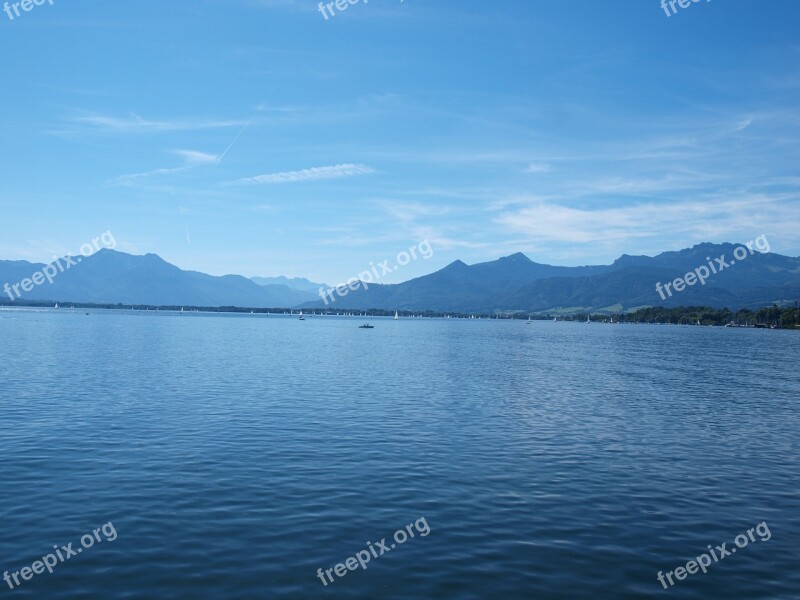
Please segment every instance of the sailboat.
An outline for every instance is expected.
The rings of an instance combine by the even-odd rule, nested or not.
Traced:
[[[399,315],[397,311],[396,310],[393,320],[399,320]]]
[[[587,317],[586,324],[591,323],[590,316],[591,315],[587,315]]]
[[[54,309],[59,309],[59,306],[57,302],[54,307]]]
[[[529,316],[526,324],[532,324],[532,320],[530,316]]]
[[[303,315],[302,309],[299,313],[299,320],[304,321],[305,319]]]

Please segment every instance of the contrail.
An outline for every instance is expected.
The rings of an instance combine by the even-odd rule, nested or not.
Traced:
[[[185,215],[187,211],[184,207],[180,207],[179,213],[181,216],[182,221],[185,227],[185,232],[187,244],[191,246],[191,239],[187,221],[186,222]]]
[[[256,116],[261,110],[260,105],[253,114],[245,125],[240,130],[235,137],[222,154],[218,157],[217,162],[219,164],[245,131],[249,128]]]

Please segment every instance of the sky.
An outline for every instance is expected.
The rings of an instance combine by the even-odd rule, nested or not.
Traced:
[[[48,0],[26,12],[0,12],[0,258],[49,262],[110,230],[121,252],[154,253],[180,267],[219,275],[300,276],[327,283],[343,281],[426,240],[434,251],[385,276],[385,284],[412,279],[460,259],[469,264],[521,252],[538,262],[563,265],[608,264],[624,253],[653,255],[703,242],[745,242],[766,234],[773,252],[800,256],[800,4],[795,0],[703,0],[672,12],[657,0],[360,0],[332,12],[311,0],[182,0],[171,1]]]

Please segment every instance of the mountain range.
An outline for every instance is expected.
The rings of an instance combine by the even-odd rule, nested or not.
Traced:
[[[213,276],[193,271],[184,271],[153,254],[136,256],[104,248],[55,276],[52,283],[44,282],[21,294],[20,299],[30,301],[208,307],[231,306],[253,308],[368,309],[451,312],[545,312],[616,311],[646,306],[702,306],[739,308],[796,302],[800,297],[800,259],[757,251],[734,263],[735,244],[704,244],[679,251],[662,253],[654,257],[624,255],[609,265],[566,267],[536,263],[520,252],[494,261],[470,265],[457,261],[429,275],[392,285],[370,284],[323,303],[319,296],[320,285],[301,278],[247,278],[237,275]],[[44,270],[47,265],[22,261],[0,261],[0,284],[10,284],[0,295],[0,302],[10,304],[14,285]],[[729,266],[680,292],[657,293],[656,283],[664,284],[715,261],[716,257],[726,257]]]
[[[327,284],[321,283],[314,283],[305,278],[295,277],[297,278],[289,278],[282,275],[277,277],[251,277],[251,280],[258,284],[263,286],[276,285],[283,285],[295,290],[308,292],[317,297],[319,296],[319,290],[321,287],[328,288]]]
[[[438,272],[396,285],[375,285],[351,291],[344,297],[334,295],[334,301],[328,300],[329,307],[358,309],[377,308],[391,310],[492,313],[501,311],[567,313],[591,311],[610,312],[647,306],[702,306],[737,308],[765,306],[793,302],[800,298],[800,259],[756,251],[737,263],[733,257],[738,245],[705,243],[679,251],[662,253],[654,257],[623,255],[612,264],[580,267],[562,267],[536,263],[520,253],[489,262],[469,266],[458,260]],[[662,291],[663,299],[656,289],[656,283],[664,284],[704,266],[710,271],[709,262],[717,268],[716,257],[725,257],[727,263],[736,262],[707,277],[704,286],[698,282],[680,292]],[[309,308],[321,308],[326,304],[320,300],[307,304]]]
[[[154,254],[136,256],[103,248],[91,256],[73,258],[74,265],[57,274],[51,283],[44,283],[21,295],[23,300],[84,303],[171,306],[236,306],[262,308],[295,306],[320,295],[290,288],[286,285],[260,285],[245,277],[237,275],[213,276],[198,272],[182,270]],[[7,283],[11,285],[42,271],[46,265],[21,261],[0,261],[0,285]],[[0,300],[10,301],[10,296],[16,296],[12,288],[11,295],[7,290],[1,291]],[[68,261],[61,259],[61,266],[65,267]]]

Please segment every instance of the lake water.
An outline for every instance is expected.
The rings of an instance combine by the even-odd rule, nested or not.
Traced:
[[[0,310],[0,458],[0,571],[18,571],[51,552],[112,521],[116,534],[12,590],[0,580],[0,597],[48,599],[207,598],[481,599],[494,598],[800,598],[800,333],[693,327],[473,320],[373,319],[374,330],[359,330],[360,320],[341,317],[309,318],[101,311]],[[725,541],[730,550],[736,536],[766,521],[771,539],[752,543],[664,591],[657,578]],[[365,565],[324,586],[318,575],[375,543],[421,518],[430,528]]]

